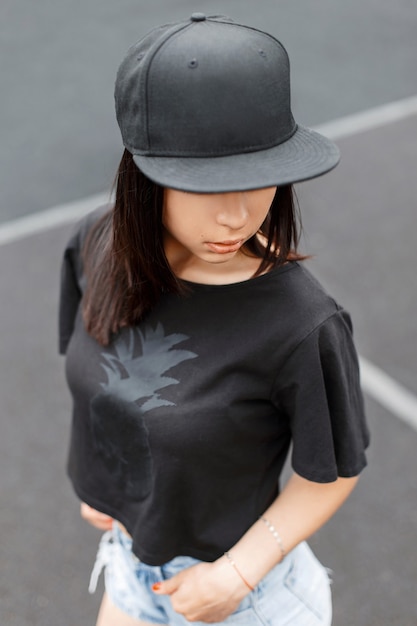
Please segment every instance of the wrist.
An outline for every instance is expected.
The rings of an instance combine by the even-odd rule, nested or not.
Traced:
[[[232,565],[225,553],[223,556],[218,559],[213,563],[214,569],[214,574],[217,580],[221,580],[224,586],[228,591],[230,596],[236,599],[241,600],[250,593],[253,588],[250,582],[240,572],[236,567]]]
[[[243,575],[252,587],[255,587],[264,576],[284,558],[285,546],[281,538],[283,549],[262,519],[258,519],[242,538],[233,546],[230,548],[230,552]]]
[[[227,551],[224,555],[227,559],[228,563],[232,566],[237,574],[245,585],[249,590],[250,591],[254,591],[254,586],[253,586],[248,582],[247,578],[243,575],[241,570],[236,563],[234,559],[229,551]]]

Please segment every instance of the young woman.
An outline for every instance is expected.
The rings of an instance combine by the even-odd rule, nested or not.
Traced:
[[[283,46],[269,34],[222,18],[195,13],[189,20],[155,29],[130,49],[118,72],[115,91],[117,116],[125,148],[117,176],[114,205],[94,211],[79,224],[64,253],[60,321],[61,352],[67,354],[67,378],[75,402],[68,471],[80,500],[82,517],[105,532],[92,576],[91,590],[104,564],[106,589],[97,626],[152,624],[183,625],[192,622],[274,626],[331,624],[331,603],[327,573],[304,541],[327,521],[351,493],[366,462],[364,453],[368,440],[350,318],[305,269],[297,249],[298,232],[291,184],[325,173],[338,163],[338,150],[329,140],[295,123],[290,110],[289,61]],[[293,474],[282,489],[278,483],[290,446]]]

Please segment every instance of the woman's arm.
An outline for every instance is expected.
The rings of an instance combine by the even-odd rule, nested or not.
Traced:
[[[302,541],[308,538],[324,525],[340,507],[350,494],[357,483],[358,477],[350,478],[340,478],[336,481],[331,483],[317,483],[309,481],[294,473],[291,477],[280,495],[264,514],[268,520],[278,532],[287,553]],[[246,573],[250,583],[256,585],[281,559],[280,547],[261,520],[254,524],[234,547],[230,551],[242,571]]]
[[[249,592],[249,588],[231,565],[227,557],[223,556],[213,563],[202,563],[181,572],[172,578],[158,584],[154,589],[155,593],[170,594],[173,608],[182,614],[190,621],[214,622],[223,620],[235,610],[242,599]],[[294,473],[279,496],[264,514],[280,535],[286,552],[290,551],[299,543],[309,537],[326,523],[345,501],[357,483],[358,477],[348,478],[340,478],[332,483],[317,483],[309,481]],[[229,551],[242,576],[253,587],[281,560],[282,555],[280,547],[262,520],[258,520]]]

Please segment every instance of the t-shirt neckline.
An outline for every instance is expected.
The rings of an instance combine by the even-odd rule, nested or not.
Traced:
[[[269,271],[263,274],[240,281],[231,283],[219,284],[199,283],[183,279],[179,279],[181,284],[193,291],[213,291],[236,290],[244,288],[253,287],[269,282],[277,276],[298,266],[298,261],[289,261],[284,264],[273,268]]]

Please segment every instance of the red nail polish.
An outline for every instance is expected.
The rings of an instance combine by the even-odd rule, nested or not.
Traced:
[[[161,583],[157,582],[152,585],[152,590],[155,591],[159,591],[161,586]]]

